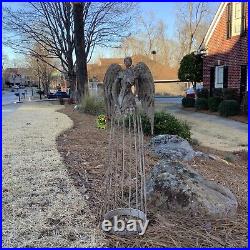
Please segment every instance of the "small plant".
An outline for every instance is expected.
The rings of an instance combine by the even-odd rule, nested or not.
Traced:
[[[221,102],[218,108],[220,115],[228,117],[226,116],[229,116],[238,115],[240,110],[240,107],[237,101],[235,100],[225,100]]]
[[[154,119],[154,135],[166,134],[177,135],[185,139],[189,140],[191,139],[191,135],[190,128],[187,123],[180,120],[171,114],[163,112],[155,112]],[[145,135],[151,135],[151,127],[149,119],[145,114],[141,114],[142,124],[142,128]],[[129,121],[129,119],[127,116],[125,125],[128,127]],[[130,118],[131,122],[133,118]]]
[[[221,103],[222,99],[219,97],[209,97],[208,100],[208,106],[209,110],[213,112],[217,112],[218,110],[219,104]]]
[[[105,113],[104,99],[90,96],[85,96],[82,101],[79,107],[80,112],[89,113],[87,114],[95,115],[99,115]]]
[[[97,128],[102,129],[106,129],[107,119],[106,121],[106,116],[102,114],[98,116],[96,122]]]
[[[190,143],[194,146],[199,146],[200,144],[198,140],[194,138],[192,139],[191,139]]]
[[[182,106],[185,107],[194,107],[195,105],[195,99],[194,98],[184,97],[182,100]]]
[[[208,98],[209,94],[209,93],[208,89],[204,88],[200,89],[198,89],[196,90],[196,94],[198,98]]]
[[[207,110],[208,108],[208,99],[204,98],[197,98],[195,104],[196,109],[199,110]]]
[[[226,156],[225,154],[224,160],[228,162],[233,163],[234,161],[234,155],[232,154],[227,154]]]

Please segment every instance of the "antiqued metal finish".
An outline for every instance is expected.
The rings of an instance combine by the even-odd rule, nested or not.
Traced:
[[[136,104],[136,94],[142,105],[142,109],[148,116],[151,122],[151,129],[153,134],[154,100],[154,85],[151,73],[147,66],[143,63],[138,63],[134,68],[131,58],[125,58],[124,62],[126,69],[122,70],[121,66],[114,64],[109,67],[105,76],[104,82],[105,96],[107,115],[110,120],[109,151],[109,157],[107,162],[108,166],[105,182],[105,201],[102,208],[101,215],[101,219],[116,215],[124,217],[128,220],[134,217],[146,222],[146,213],[147,215],[146,202],[145,173],[144,144],[141,114]],[[134,86],[135,92],[131,91]]]

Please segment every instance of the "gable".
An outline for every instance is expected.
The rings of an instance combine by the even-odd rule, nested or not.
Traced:
[[[225,10],[226,7],[229,2],[224,2],[222,3],[221,3],[217,11],[213,20],[210,25],[208,30],[204,39],[204,44],[206,48],[207,46],[209,41],[217,25],[220,20],[222,15]]]

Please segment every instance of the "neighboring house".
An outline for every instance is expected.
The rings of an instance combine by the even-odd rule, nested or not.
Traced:
[[[203,82],[205,87],[209,88],[211,97],[213,95],[214,89],[231,88],[236,89],[241,101],[244,95],[248,89],[247,84],[248,74],[247,70],[248,62],[248,2],[225,2],[220,4],[219,8],[209,28],[204,41],[204,45],[206,53],[204,57],[203,74]]]
[[[140,55],[136,55],[132,56],[132,58],[134,65],[138,63],[139,62],[143,62],[147,64],[151,71],[154,79],[157,80],[178,80],[177,72],[177,68],[172,68],[166,65],[164,65],[146,56]],[[124,66],[123,62],[124,58],[100,58],[98,63],[94,64],[88,64],[88,71],[89,79],[93,79],[94,78],[102,82],[107,69],[110,65],[114,63]]]
[[[6,68],[4,71],[3,75],[4,75],[5,84],[10,86],[19,85],[23,85],[27,86],[31,85],[34,80],[31,71],[31,69],[27,68]]]

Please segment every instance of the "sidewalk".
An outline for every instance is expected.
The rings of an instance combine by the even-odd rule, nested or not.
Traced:
[[[74,187],[60,156],[56,148],[56,138],[60,133],[73,125],[72,122],[66,115],[56,112],[62,106],[45,103],[27,103],[8,116],[3,122],[3,153],[2,157],[3,161],[3,233],[3,247],[25,247],[97,247],[102,245],[103,239],[98,230],[84,198]]]
[[[243,123],[236,121],[213,115],[197,112],[187,111],[181,108],[181,105],[170,105],[166,104],[161,107],[164,111],[169,112],[173,114],[178,118],[187,121],[191,128],[192,138],[197,140],[201,145],[220,150],[225,151],[229,151],[248,150],[248,124]]]

